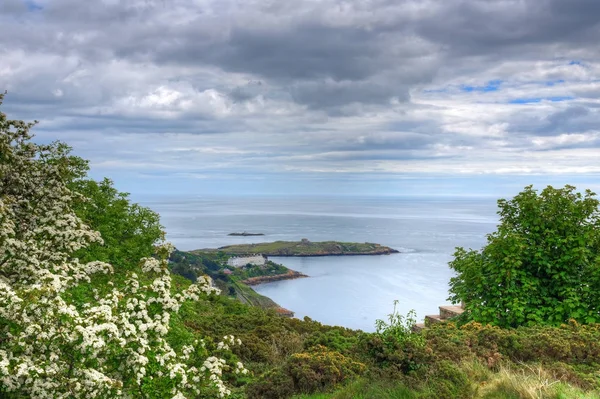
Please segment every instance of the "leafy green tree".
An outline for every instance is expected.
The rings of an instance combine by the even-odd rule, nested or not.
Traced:
[[[588,190],[584,194],[577,192],[575,187],[568,185],[559,190],[549,186],[540,193],[529,186],[511,200],[498,200],[500,221],[497,231],[487,236],[487,245],[481,250],[467,250],[458,247],[449,266],[458,273],[450,282],[451,300],[456,303],[461,301],[465,302],[465,316],[476,321],[507,327],[531,324],[544,324],[557,325],[573,319],[583,323],[600,322],[600,222],[599,201],[595,198],[596,194]]]
[[[130,202],[127,193],[123,193],[114,188],[112,181],[106,178],[99,182],[87,179],[78,179],[70,182],[69,188],[79,195],[73,205],[73,210],[84,223],[102,235],[103,244],[95,243],[79,251],[76,255],[81,261],[98,260],[112,264],[118,271],[135,264],[141,258],[151,256],[154,250],[154,245],[162,236],[162,228],[158,214],[148,208]]]

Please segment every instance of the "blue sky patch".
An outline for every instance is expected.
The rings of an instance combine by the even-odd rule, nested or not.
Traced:
[[[424,93],[447,93],[448,91],[449,90],[445,88],[443,89],[431,89],[423,90]]]
[[[539,103],[543,101],[558,102],[573,100],[575,99],[574,97],[570,96],[556,96],[552,97],[548,97],[542,98],[543,97],[531,98],[520,98],[514,99],[509,101],[509,103],[514,104],[520,104]]]
[[[504,82],[501,80],[493,80],[488,82],[487,83],[487,84],[483,86],[469,86],[465,85],[461,86],[461,90],[465,92],[491,92],[498,91],[500,87],[500,85]]]
[[[28,10],[32,12],[43,10],[43,7],[38,4],[37,4],[32,0],[24,0],[25,5],[26,5]]]

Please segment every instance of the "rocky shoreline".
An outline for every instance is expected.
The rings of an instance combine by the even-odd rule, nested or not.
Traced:
[[[284,274],[273,275],[252,277],[241,281],[243,283],[250,286],[255,286],[260,284],[278,281],[295,279],[308,277],[310,277],[302,273],[292,270],[288,270],[288,272]]]

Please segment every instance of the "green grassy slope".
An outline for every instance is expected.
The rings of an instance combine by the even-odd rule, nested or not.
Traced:
[[[270,256],[320,256],[343,255],[377,255],[394,253],[399,252],[391,248],[372,243],[355,243],[331,241],[319,242],[311,242],[307,240],[300,241],[278,241],[269,243],[247,244],[243,244],[226,246],[215,249],[206,249],[189,251],[196,254],[210,252],[222,252],[226,254],[239,255],[254,254],[258,253]]]

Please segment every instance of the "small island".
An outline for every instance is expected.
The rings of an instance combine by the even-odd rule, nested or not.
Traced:
[[[387,255],[400,252],[392,248],[373,243],[355,243],[331,241],[319,242],[312,242],[306,239],[299,241],[279,241],[267,243],[228,245],[215,249],[206,249],[191,251],[192,253],[213,252],[222,252],[229,255],[244,256],[252,254],[262,254],[266,256],[296,257],[319,256],[338,256],[361,255]]]
[[[228,236],[263,236],[266,234],[262,233],[250,233],[245,231],[243,232],[237,232],[229,233]]]

